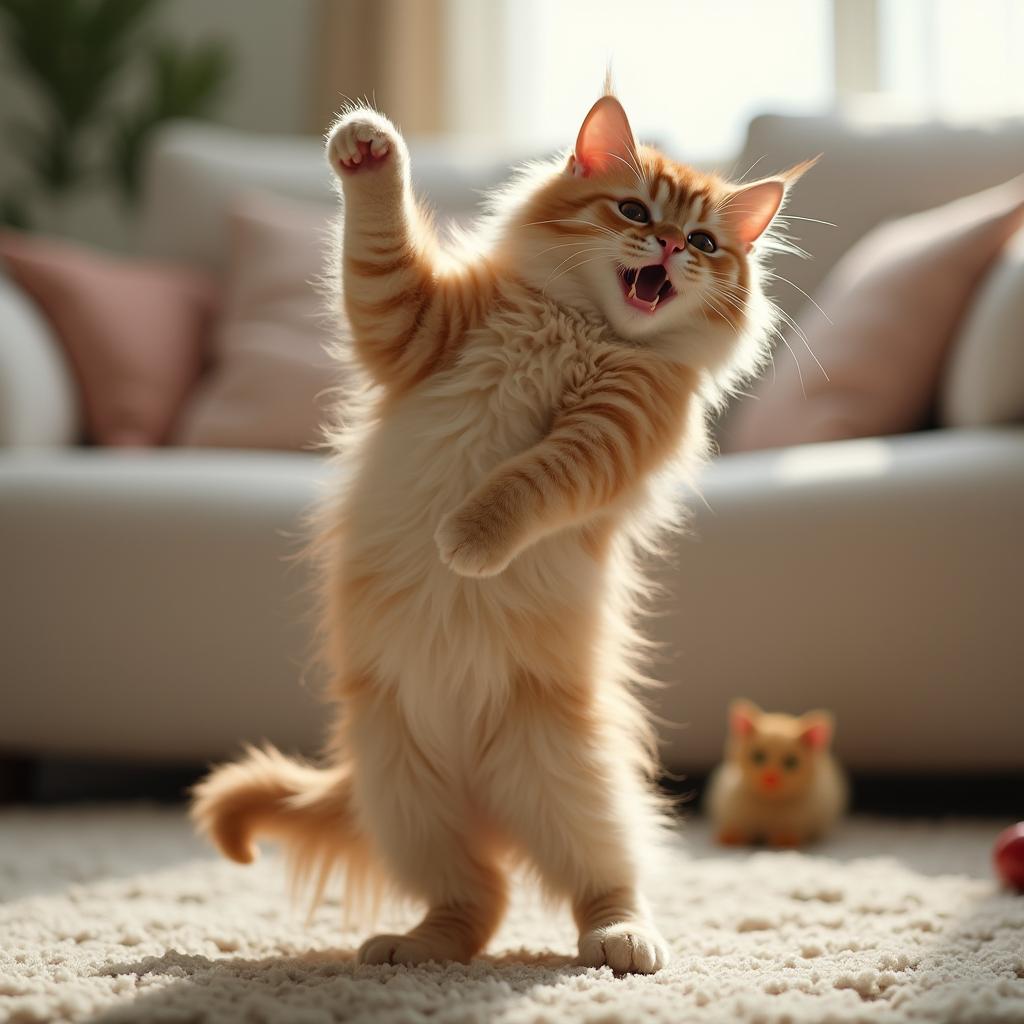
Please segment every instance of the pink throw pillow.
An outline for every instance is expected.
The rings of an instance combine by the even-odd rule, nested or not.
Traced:
[[[794,331],[785,334],[801,367],[803,385],[793,356],[783,348],[776,352],[774,379],[770,372],[727,423],[721,445],[724,452],[908,432],[922,427],[935,401],[943,365],[961,319],[977,286],[1010,237],[1024,222],[1024,179],[1023,175],[1003,185],[879,227],[860,240],[829,274],[817,299],[832,323],[813,310],[800,319],[809,345],[829,376],[827,381]]]
[[[174,443],[190,446],[302,449],[318,446],[331,399],[331,390],[338,382],[338,365],[326,350],[338,337],[318,282],[324,273],[328,239],[333,231],[333,208],[254,193],[243,196],[229,214],[230,249],[224,315],[212,343],[212,366],[181,418]]]
[[[67,353],[81,393],[89,439],[104,446],[144,446],[165,442],[182,402],[201,371],[205,339],[216,305],[216,291],[210,279],[188,270],[141,262],[117,259],[69,242],[0,230],[0,258],[12,279],[29,294],[52,324]]]

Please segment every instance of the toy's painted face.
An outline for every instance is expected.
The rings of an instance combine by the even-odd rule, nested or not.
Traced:
[[[800,743],[789,738],[767,732],[752,735],[739,754],[741,768],[746,785],[766,798],[773,799],[785,799],[806,791],[812,780],[816,758],[813,753]]]
[[[778,714],[766,714],[744,702],[738,702],[731,712],[730,760],[739,767],[744,783],[748,790],[768,800],[785,800],[803,793],[810,787],[818,767],[821,752],[827,749],[831,734],[831,720],[821,713],[813,713],[799,718]]]

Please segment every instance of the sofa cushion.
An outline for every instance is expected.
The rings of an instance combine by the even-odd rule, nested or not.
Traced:
[[[324,204],[302,203],[258,193],[243,194],[229,214],[230,260],[225,288],[224,314],[211,344],[212,365],[182,414],[174,441],[185,446],[280,449],[308,448],[319,444],[338,366],[326,347],[338,337],[320,282],[328,240],[334,224],[334,209]]]
[[[932,208],[994,186],[1020,173],[1024,142],[1024,119],[1013,119],[982,125],[956,125],[945,122],[905,123],[880,119],[877,110],[867,109],[861,117],[855,111],[844,117],[763,115],[751,121],[744,149],[734,166],[756,178],[822,153],[822,159],[799,183],[785,212],[791,219],[791,230],[811,259],[781,254],[772,257],[773,268],[787,280],[777,280],[773,297],[790,316],[797,317],[806,304],[805,293],[813,294],[836,264],[868,232],[883,223]]]
[[[254,190],[304,202],[337,202],[321,140],[302,136],[279,136],[236,130],[201,122],[174,121],[157,131],[147,164],[140,234],[143,251],[156,258],[185,262],[210,270],[223,271],[230,258],[229,215],[239,191]],[[538,154],[480,144],[479,140],[442,138],[409,139],[412,175],[416,192],[436,211],[440,223],[467,220],[480,209],[480,192],[506,181],[513,165]]]
[[[940,420],[944,426],[965,427],[1024,421],[1024,232],[1020,230],[987,276],[965,318],[944,372],[940,400]]]
[[[728,423],[722,442],[724,450],[742,450],[906,432],[923,426],[935,400],[943,363],[958,324],[977,285],[1008,239],[1024,221],[1024,179],[1023,175],[1006,184],[878,228],[865,237],[836,267],[819,294],[820,305],[830,319],[813,308],[802,320],[801,332],[788,332],[792,358],[776,357],[776,373],[764,379]],[[809,362],[802,335],[822,367]]]
[[[33,298],[51,324],[67,352],[81,394],[88,438],[101,445],[140,446],[159,444],[167,439],[181,404],[200,373],[206,336],[217,303],[214,282],[195,271],[139,261],[126,262],[67,242],[4,231],[0,233],[0,256],[12,278]]]

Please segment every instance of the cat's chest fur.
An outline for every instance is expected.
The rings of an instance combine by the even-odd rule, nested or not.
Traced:
[[[394,527],[408,530],[416,519],[430,538],[439,518],[458,504],[499,464],[542,440],[558,412],[584,391],[597,374],[601,358],[618,343],[607,328],[550,304],[534,302],[521,309],[498,311],[469,335],[455,364],[395,401],[367,439],[360,474],[367,505],[378,505],[372,514],[377,530],[381,527],[379,500],[386,497],[388,508],[407,507],[395,513]]]
[[[362,596],[351,623],[351,654],[365,659],[381,677],[392,680],[410,701],[423,697],[417,684],[405,689],[401,679],[419,680],[425,663],[434,666],[431,675],[456,689],[485,674],[495,685],[512,678],[528,647],[514,641],[525,617],[545,623],[562,608],[596,607],[601,599],[603,571],[581,542],[579,532],[570,528],[540,540],[518,556],[501,575],[482,580],[459,577],[441,562],[434,537],[437,524],[501,463],[544,438],[561,403],[587,384],[609,343],[604,335],[573,315],[550,317],[532,312],[495,316],[468,338],[457,363],[391,403],[354,454],[354,477],[347,493],[344,561],[349,576],[359,579]]]

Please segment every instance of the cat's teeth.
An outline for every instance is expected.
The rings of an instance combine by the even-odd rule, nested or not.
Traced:
[[[650,306],[650,312],[654,312],[659,302],[660,298],[660,294],[656,294],[654,299]]]
[[[629,294],[630,299],[636,299],[636,276],[631,284],[631,288]]]

